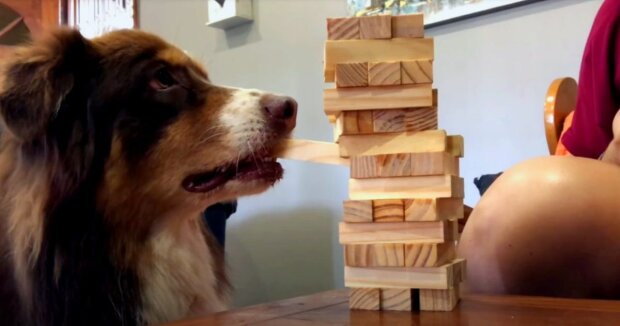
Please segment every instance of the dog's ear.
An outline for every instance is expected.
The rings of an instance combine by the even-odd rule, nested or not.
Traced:
[[[31,141],[45,134],[50,123],[58,113],[63,101],[79,83],[85,83],[87,75],[93,71],[97,56],[95,47],[77,31],[66,29],[53,32],[42,39],[31,44],[18,49],[14,52],[2,71],[2,80],[0,88],[0,115],[6,127],[17,137],[24,141]]]

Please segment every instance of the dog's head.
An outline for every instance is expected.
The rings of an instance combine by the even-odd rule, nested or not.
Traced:
[[[297,104],[293,99],[257,91],[216,86],[202,68],[182,51],[151,34],[133,30],[116,31],[92,40],[85,39],[76,31],[62,29],[44,39],[16,51],[12,59],[4,66],[0,83],[0,114],[11,141],[18,144],[26,160],[47,160],[52,186],[50,197],[68,196],[77,191],[86,191],[84,183],[91,184],[99,206],[113,214],[119,210],[130,211],[139,216],[159,211],[162,215],[178,206],[197,211],[213,203],[264,191],[282,177],[282,168],[272,157],[272,150],[295,126]]]

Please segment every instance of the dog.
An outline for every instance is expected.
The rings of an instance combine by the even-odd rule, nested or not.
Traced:
[[[0,325],[133,325],[156,324],[226,309],[230,290],[221,250],[200,220],[201,211],[212,204],[262,192],[281,179],[284,170],[274,158],[274,151],[295,127],[297,104],[292,98],[259,91],[216,86],[201,66],[182,51],[154,35],[136,30],[120,30],[92,39],[85,39],[78,31],[66,29],[51,32],[46,37],[15,50],[0,71],[0,116],[2,124],[0,145]]]

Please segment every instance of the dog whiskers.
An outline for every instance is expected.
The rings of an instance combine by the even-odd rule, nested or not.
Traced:
[[[256,158],[255,153],[250,142],[248,141],[246,141],[249,150],[253,160],[256,166],[259,166],[258,162]]]
[[[225,132],[219,132],[221,133],[217,133],[210,135],[210,136],[200,140],[197,144],[198,145],[202,145],[210,140],[221,136],[225,134]]]

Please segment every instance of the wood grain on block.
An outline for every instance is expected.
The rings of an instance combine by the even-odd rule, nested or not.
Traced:
[[[339,119],[342,119],[343,131],[343,135],[354,134],[360,134],[373,133],[373,128],[372,111],[343,111]]]
[[[397,199],[390,199],[386,200],[373,200],[373,222],[404,222],[404,205],[403,200]]]
[[[424,107],[430,107],[432,104],[432,89],[430,84],[420,84],[418,85],[407,85],[364,87],[334,88],[324,90],[324,110],[327,115],[336,114],[342,111],[351,111],[381,109],[394,109]]]
[[[399,39],[379,40],[330,40],[325,43],[324,78],[327,83],[334,82],[335,74],[335,65],[339,63],[372,62],[381,62],[419,60],[425,59],[430,60],[434,59],[434,42],[432,38],[397,38]]]
[[[457,241],[459,236],[458,229],[458,221],[456,220],[447,220],[449,221],[444,221],[444,242]]]
[[[466,263],[467,261],[463,259],[457,259],[453,261],[456,263],[454,266],[455,275],[457,284],[466,280]]]
[[[453,288],[447,289],[420,289],[419,294],[420,310],[425,311],[452,311],[456,306],[460,298],[459,290],[459,286],[457,283]]]
[[[431,243],[443,243],[446,241],[451,241],[454,239],[446,239],[445,235],[450,233],[449,231],[450,227],[448,223],[443,221],[436,221],[434,222],[414,222],[358,223],[345,223],[341,222],[339,225],[339,240],[341,244],[380,244],[393,243],[408,244]]]
[[[339,148],[338,144],[328,142],[324,142],[296,139],[288,139],[277,149],[277,157],[287,159],[306,161],[318,163],[343,165],[348,166],[350,164],[348,159],[341,158],[339,155]]]
[[[463,156],[464,158],[464,140],[463,136],[459,135],[451,135],[447,137],[447,142],[448,152],[450,152],[453,156],[462,158]]]
[[[368,63],[368,86],[380,86],[401,85],[401,67],[400,62],[378,62],[374,63]]]
[[[463,203],[463,198],[438,198],[434,199],[428,198],[422,198],[418,199],[404,199],[405,217],[405,221],[415,222],[416,221],[431,221],[460,219],[464,217]]]
[[[446,151],[447,139],[445,130],[428,130],[430,131],[411,132],[388,134],[358,135],[342,135],[339,140],[340,152],[341,157],[358,156],[368,156],[390,154],[427,152]]]
[[[368,310],[380,310],[380,289],[354,288],[350,289],[349,300],[349,309]]]
[[[398,109],[386,110],[373,110],[373,124],[374,132],[378,133],[393,132],[408,132],[430,130],[438,129],[438,112],[436,108],[432,107],[428,107],[426,108]]]
[[[368,63],[345,63],[341,64],[337,64],[335,72],[335,80],[337,87],[364,87],[368,86]]]
[[[351,158],[351,178],[369,178],[386,177],[411,176],[411,164],[410,160],[411,154],[385,154],[387,155],[365,156],[355,156]]]
[[[414,60],[410,61],[401,61],[401,72],[402,84],[408,84],[433,83],[433,62],[430,60]]]
[[[451,195],[453,196],[445,196],[446,198],[450,197],[457,198],[463,198],[464,196],[464,179],[456,176],[449,176],[451,177],[452,185],[451,184],[453,194]]]
[[[361,179],[349,179],[349,194],[350,198],[355,200],[417,198],[439,198],[446,197],[463,198],[464,194],[464,190],[463,179],[455,176],[446,175],[428,176],[385,178]]]
[[[367,223],[371,223],[373,220],[373,202],[369,200],[363,201],[353,201],[349,200],[344,202],[344,214],[343,218],[344,222],[354,223],[358,222]]]
[[[414,298],[414,294],[417,294],[417,291],[413,289],[381,289],[381,310],[392,311],[412,311]]]
[[[414,176],[437,175],[450,175],[459,176],[459,158],[454,156],[448,152],[427,152],[425,153],[418,153],[410,154],[411,158],[411,175]],[[353,164],[353,159],[351,163]]]
[[[360,28],[359,19],[354,17],[349,18],[328,18],[327,20],[328,40],[345,40],[360,39]]]
[[[363,287],[368,288],[396,288],[400,289],[405,288],[430,289],[450,289],[460,282],[460,276],[455,277],[454,270],[454,265],[459,263],[459,260],[437,267],[426,268],[408,267],[353,267],[345,266],[344,269],[345,286],[357,288]]]
[[[334,143],[338,143],[339,141],[340,136],[343,134],[344,130],[344,122],[342,116],[342,114],[340,114],[333,124],[333,139]]]
[[[438,244],[409,244],[405,245],[405,267],[435,267],[443,265],[455,259],[456,257],[455,242],[454,241]]]
[[[404,244],[362,244],[358,245],[345,245],[344,250],[345,262],[346,266],[361,267],[401,267],[405,266],[404,249]]]
[[[392,16],[392,38],[420,38],[424,37],[424,19],[423,14],[418,14],[402,15],[396,16]]]
[[[392,39],[392,17],[389,15],[378,15],[376,16],[367,16],[359,17],[360,33],[360,39]]]

